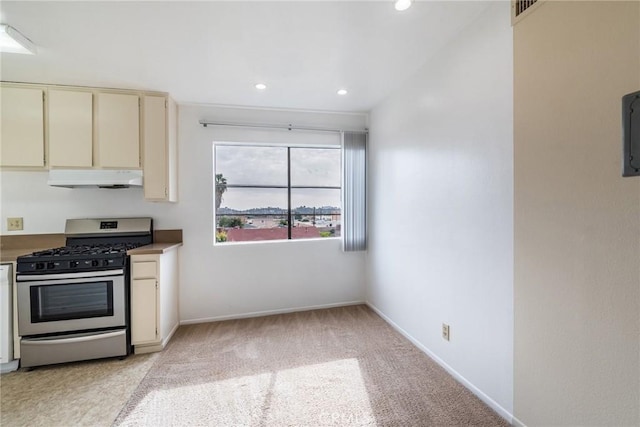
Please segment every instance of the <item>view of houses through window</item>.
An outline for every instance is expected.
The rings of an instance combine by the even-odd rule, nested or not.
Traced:
[[[339,147],[317,148],[281,146],[218,145],[214,148],[215,228],[215,239],[216,243],[296,239],[305,239],[339,237],[341,230],[341,153]]]

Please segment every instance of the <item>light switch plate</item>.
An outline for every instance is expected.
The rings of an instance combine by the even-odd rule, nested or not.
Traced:
[[[21,217],[16,217],[12,218],[7,218],[7,230],[10,231],[16,231],[23,230],[23,218]]]

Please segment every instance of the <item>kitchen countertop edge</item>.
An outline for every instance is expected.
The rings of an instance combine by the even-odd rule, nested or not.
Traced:
[[[7,235],[0,235],[0,263],[6,264],[15,263],[18,257],[24,255],[28,255],[34,252],[64,246],[65,244],[65,235],[58,233],[52,233],[50,234],[29,234]],[[128,255],[133,254],[160,254],[173,249],[174,246],[182,245],[182,229],[174,230],[155,230],[153,239],[155,243],[134,249],[127,252]],[[144,252],[138,252],[138,250],[144,250]]]
[[[28,255],[36,251],[45,250],[50,248],[44,247],[34,247],[32,248],[26,248],[4,249],[0,250],[0,263],[15,263],[18,257],[24,255]]]
[[[154,243],[136,248],[127,251],[127,255],[138,255],[161,254],[170,251],[180,246],[182,246],[182,242],[175,242],[173,243]]]

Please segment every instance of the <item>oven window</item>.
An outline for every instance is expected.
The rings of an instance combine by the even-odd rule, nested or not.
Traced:
[[[98,282],[31,286],[31,323],[109,316],[113,316],[113,281],[102,281]]]

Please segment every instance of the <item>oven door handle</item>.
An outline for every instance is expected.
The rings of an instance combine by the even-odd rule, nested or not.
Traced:
[[[88,335],[78,336],[67,338],[51,338],[29,339],[28,340],[29,345],[46,345],[59,344],[83,342],[87,342],[120,336],[127,332],[124,330],[118,330],[118,331],[99,333]]]
[[[16,275],[16,281],[22,281],[20,282],[31,281],[58,280],[64,280],[80,278],[89,278],[91,279],[103,277],[116,276],[124,275],[124,269],[118,269],[116,270],[93,271],[89,272],[66,273],[35,275]]]

